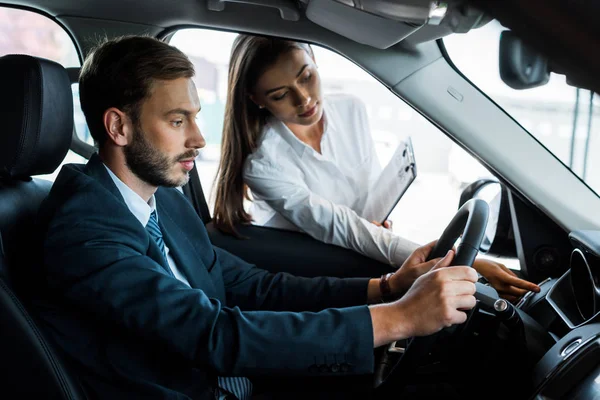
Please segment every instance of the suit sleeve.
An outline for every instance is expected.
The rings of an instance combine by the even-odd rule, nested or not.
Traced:
[[[329,278],[325,277],[311,278],[298,277],[287,273],[271,273],[252,265],[224,250],[215,247],[216,254],[222,269],[228,304],[243,304],[245,308],[255,310],[292,311],[318,311],[328,308],[348,307],[365,304],[367,300],[367,294],[368,278]]]
[[[212,369],[219,375],[308,375],[311,366],[326,356],[346,361],[357,374],[373,372],[373,340],[370,314],[367,306],[361,306],[302,313],[262,311],[244,312],[238,307],[229,308],[216,299],[207,297],[202,290],[192,288],[164,273],[161,266],[145,255],[149,244],[142,226],[132,228],[126,214],[109,202],[100,203],[91,196],[65,203],[49,222],[44,245],[44,265],[49,288],[69,304],[87,313],[110,329],[121,329],[149,342],[149,347],[158,343],[199,367]],[[264,278],[257,284],[249,285],[259,291],[264,290],[287,277]],[[229,271],[237,261],[227,256],[221,256]],[[278,295],[263,296],[263,305],[277,301]],[[81,218],[83,210],[77,204],[86,203],[85,218]],[[245,278],[258,272],[249,269]],[[243,276],[237,284],[243,287]]]

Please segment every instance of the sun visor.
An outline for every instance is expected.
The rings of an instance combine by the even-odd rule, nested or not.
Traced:
[[[306,9],[306,17],[313,22],[325,28],[357,42],[377,48],[384,49],[394,45],[421,28],[424,24],[408,23],[384,18],[349,6],[333,0],[312,0]]]
[[[359,43],[382,49],[390,47],[403,40],[410,43],[415,44],[437,39],[453,33],[465,33],[486,24],[492,19],[481,11],[467,6],[460,7],[453,3],[435,0],[301,0],[306,6],[306,17],[313,22],[325,28]]]

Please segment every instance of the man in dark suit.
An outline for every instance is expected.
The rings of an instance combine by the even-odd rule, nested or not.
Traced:
[[[38,310],[46,330],[76,367],[83,384],[93,398],[188,398],[199,399],[250,398],[253,391],[249,376],[327,376],[373,373],[373,348],[407,337],[431,334],[448,325],[465,322],[464,310],[474,307],[476,272],[468,267],[449,267],[451,251],[444,259],[424,262],[433,245],[420,247],[395,274],[379,279],[302,278],[265,272],[211,245],[204,226],[189,203],[175,187],[185,184],[199,149],[206,144],[194,120],[201,107],[192,78],[193,66],[182,52],[153,38],[130,37],[104,42],[88,56],[80,75],[80,96],[87,123],[100,151],[85,165],[67,165],[62,169],[39,215],[44,232],[44,270],[49,296]]]

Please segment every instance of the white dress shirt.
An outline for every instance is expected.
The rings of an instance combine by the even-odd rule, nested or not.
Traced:
[[[132,213],[145,228],[152,212],[156,210],[156,205],[154,194],[146,203],[142,198],[123,182],[105,165],[104,165],[114,182],[122,196],[127,206]],[[166,243],[165,244],[165,252],[168,264],[175,277],[189,286],[189,282],[179,269],[177,267],[175,262],[171,256],[170,251]],[[158,212],[156,211],[157,220],[158,222]]]
[[[272,118],[265,127],[259,141],[257,150],[247,158],[244,167],[244,179],[251,191],[253,200],[249,208],[254,224],[278,228],[300,230],[321,241],[354,250],[376,260],[400,266],[418,245],[400,237],[387,229],[375,225],[360,216],[369,188],[378,177],[381,169],[371,136],[365,107],[357,98],[346,95],[333,95],[323,101],[326,122],[321,142],[321,154],[299,140],[284,123]]]

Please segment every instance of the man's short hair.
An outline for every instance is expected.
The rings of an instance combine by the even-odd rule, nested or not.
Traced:
[[[100,42],[90,53],[86,59],[80,73],[79,82],[80,101],[90,132],[98,147],[102,147],[108,137],[103,121],[103,114],[108,108],[115,107],[127,114],[136,125],[139,121],[141,102],[150,96],[153,80],[171,80],[181,78],[190,78],[194,76],[194,67],[188,57],[178,49],[155,38],[144,36],[125,36]]]

